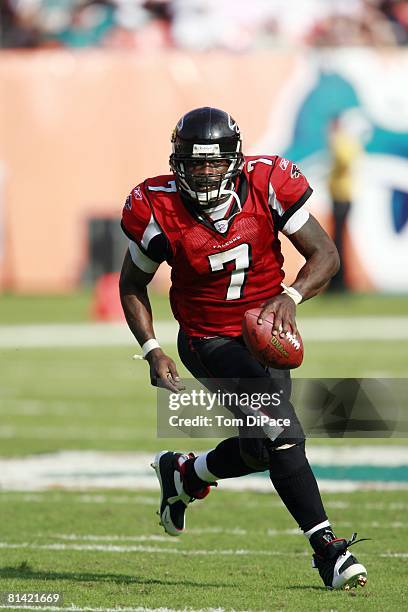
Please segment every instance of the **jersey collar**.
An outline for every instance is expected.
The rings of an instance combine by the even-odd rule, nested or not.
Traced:
[[[184,196],[179,192],[180,197],[185,207],[195,220],[209,229],[219,235],[226,236],[230,229],[239,210],[238,204],[235,200],[228,213],[227,219],[212,221],[210,217],[203,212],[199,211],[194,201]],[[248,196],[248,181],[243,172],[238,178],[237,193],[240,199],[242,211]]]

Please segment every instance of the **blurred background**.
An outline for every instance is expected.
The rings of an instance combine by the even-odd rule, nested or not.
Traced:
[[[121,209],[130,190],[146,177],[169,172],[170,134],[179,117],[187,111],[206,104],[228,110],[241,126],[245,153],[280,155],[297,162],[315,190],[310,202],[311,210],[335,240],[341,254],[342,268],[324,295],[301,305],[298,313],[310,356],[296,374],[301,376],[401,376],[406,374],[406,359],[400,357],[408,345],[408,1],[396,0],[2,0],[0,14],[0,348],[3,349],[4,372],[13,370],[18,392],[3,385],[4,401],[21,392],[21,380],[30,381],[26,390],[30,399],[35,378],[40,402],[46,392],[43,375],[26,366],[32,350],[74,347],[70,360],[89,365],[89,347],[97,364],[96,346],[108,346],[127,355],[135,344],[124,324],[118,295],[118,276],[127,242],[120,228]],[[163,263],[150,286],[158,338],[175,352],[176,327],[168,308],[169,268]],[[289,283],[295,277],[303,259],[283,236],[285,267]],[[128,364],[129,393],[134,393],[135,366]],[[59,447],[38,433],[41,444]],[[70,389],[70,376],[58,383]],[[136,370],[144,382],[144,364]],[[98,382],[87,383],[97,395]],[[13,439],[13,427],[3,435]],[[59,363],[51,364],[56,377]]]
[[[78,447],[78,439],[64,430],[62,439],[49,436],[50,423],[70,418],[45,401],[53,380],[58,380],[55,401],[73,393],[72,380],[80,400],[103,403],[109,416],[102,439],[91,432],[84,444],[102,448],[123,446],[109,435],[112,395],[124,389],[132,405],[141,403],[149,436],[141,435],[142,447],[155,447],[154,389],[148,387],[145,364],[130,363],[129,356],[138,349],[124,323],[118,295],[118,275],[128,242],[120,230],[121,209],[130,190],[146,177],[167,173],[171,132],[179,117],[192,108],[208,105],[227,109],[240,124],[246,154],[281,154],[299,164],[315,190],[309,207],[338,244],[343,266],[324,294],[298,307],[300,328],[307,343],[306,359],[296,376],[405,376],[408,322],[408,2],[400,0],[252,0],[251,4],[240,0],[2,0],[0,16],[0,346],[3,365],[2,405],[5,429],[0,429],[3,446],[11,453],[21,426],[26,432],[20,442],[32,449]],[[169,268],[163,263],[150,286],[158,339],[175,355],[176,326],[168,306]],[[287,280],[293,280],[303,259],[282,235]],[[25,429],[32,401],[44,420],[44,430]],[[102,376],[100,369],[109,355],[111,369]],[[127,444],[132,448],[138,433],[133,429]],[[21,423],[16,420],[16,409],[21,409]],[[93,362],[95,378],[87,376]],[[104,356],[98,347],[110,348]],[[135,390],[134,377],[142,383]]]
[[[18,293],[70,293],[82,287],[92,288],[101,276],[118,272],[126,245],[118,224],[122,205],[132,187],[145,177],[168,172],[169,138],[178,117],[191,108],[203,105],[219,106],[229,111],[239,122],[247,154],[281,154],[299,163],[315,190],[311,209],[336,240],[343,262],[342,273],[331,286],[337,291],[406,293],[408,285],[408,248],[408,51],[408,2],[400,0],[254,0],[250,3],[238,0],[57,0],[3,0],[1,4],[0,52],[0,291]],[[285,243],[286,266],[290,278],[302,261]],[[152,285],[158,292],[168,291],[168,271],[163,267]],[[115,312],[95,312],[101,319],[120,316]]]
[[[147,607],[201,605],[253,608],[253,600],[236,601],[236,584],[232,584],[230,601],[206,584],[196,586],[195,563],[178,570],[166,564],[165,549],[138,549],[139,569],[147,568],[137,599],[124,597],[123,580],[133,581],[134,551],[113,564],[109,545],[122,538],[160,539],[152,516],[157,502],[157,484],[148,466],[153,453],[161,448],[206,449],[216,440],[165,440],[156,438],[156,391],[149,384],[146,362],[131,359],[138,348],[122,320],[117,281],[127,242],[120,229],[121,209],[131,189],[146,177],[168,172],[171,132],[182,113],[205,104],[228,110],[240,125],[246,154],[278,154],[296,161],[315,189],[309,207],[337,242],[343,266],[326,292],[298,307],[299,328],[305,341],[305,360],[294,376],[317,378],[407,378],[408,341],[408,1],[395,0],[0,0],[0,495],[1,513],[0,544],[8,566],[0,569],[4,587],[49,589],[49,578],[77,604],[136,603]],[[370,562],[384,582],[377,592],[397,610],[406,580],[406,521],[408,477],[408,445],[391,433],[386,440],[376,437],[309,440],[309,456],[333,518],[342,535],[355,529],[365,537],[373,537]],[[267,547],[273,507],[275,526],[286,526],[290,535],[298,535],[291,518],[267,497],[241,492],[238,498],[224,492],[192,512],[192,526],[205,529],[198,545],[192,534],[179,547]],[[179,364],[175,343],[177,329],[168,307],[169,270],[163,264],[150,286],[157,338]],[[271,492],[269,479],[247,477],[220,486]],[[290,283],[303,261],[283,237],[286,274]],[[235,558],[210,558],[220,577],[236,576]],[[266,576],[255,564],[240,572],[246,561],[239,557],[239,579]],[[247,506],[256,504],[258,535],[247,532]],[[284,592],[298,610],[300,589],[311,580],[305,567],[298,590]],[[299,539],[282,537],[273,546],[296,554]],[[259,584],[259,609],[269,609],[271,585]],[[231,538],[230,512],[248,539]],[[97,552],[84,552],[98,533],[102,539]],[[82,576],[83,568],[95,567],[97,553],[100,574]],[[188,576],[191,571],[189,586],[179,588],[179,574]],[[326,599],[302,606],[327,608]],[[227,530],[212,533],[215,520]],[[287,560],[287,575],[293,575],[292,559]],[[87,581],[99,581],[92,595]],[[85,490],[81,496],[59,490]],[[67,573],[67,558],[75,572]],[[111,509],[120,502],[120,513]],[[139,492],[151,488],[151,496]]]

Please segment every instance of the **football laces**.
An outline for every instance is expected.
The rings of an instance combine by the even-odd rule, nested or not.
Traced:
[[[293,345],[296,350],[299,350],[300,348],[300,343],[296,336],[287,331],[286,333],[286,337],[291,344]]]

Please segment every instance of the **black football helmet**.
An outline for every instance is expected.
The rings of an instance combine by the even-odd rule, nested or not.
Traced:
[[[242,144],[238,125],[230,115],[224,111],[209,107],[203,107],[191,111],[181,117],[172,134],[172,153],[170,157],[170,166],[175,175],[178,188],[182,195],[200,206],[200,209],[210,208],[227,200],[235,189],[235,180],[242,170],[243,164]]]

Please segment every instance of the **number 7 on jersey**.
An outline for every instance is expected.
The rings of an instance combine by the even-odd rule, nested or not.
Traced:
[[[226,263],[233,261],[235,262],[235,269],[232,271],[229,286],[227,291],[226,300],[233,300],[240,299],[242,296],[243,288],[250,263],[250,249],[248,244],[244,243],[226,251],[221,252],[208,256],[212,272],[217,272],[223,270]]]

